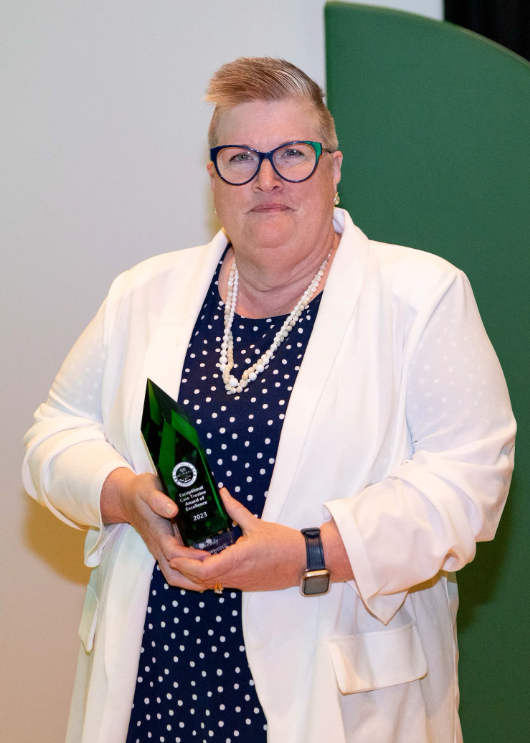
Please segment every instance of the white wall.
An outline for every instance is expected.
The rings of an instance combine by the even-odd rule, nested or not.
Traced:
[[[443,0],[392,0],[385,2],[385,0],[373,0],[370,2],[358,2],[358,0],[348,0],[357,4],[368,5],[395,9],[409,12],[433,18],[439,20],[443,20]]]
[[[24,431],[29,427],[33,410],[42,402],[65,353],[99,306],[114,275],[149,255],[207,241],[216,227],[206,180],[206,133],[210,111],[201,99],[209,78],[219,65],[241,55],[284,56],[324,83],[322,0],[114,0],[106,3],[99,0],[28,0],[2,4],[0,11],[0,45],[2,60],[0,95],[5,116],[0,126],[0,244],[2,252],[0,306],[2,329],[1,477],[2,495],[0,677],[0,741],[7,743],[57,743],[63,739],[77,650],[76,631],[88,572],[82,564],[82,534],[63,525],[23,494],[19,475]],[[441,2],[404,0],[384,4],[441,18]]]

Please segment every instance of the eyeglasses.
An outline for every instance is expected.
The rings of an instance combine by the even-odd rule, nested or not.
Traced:
[[[253,180],[259,171],[263,161],[268,160],[274,170],[283,180],[296,183],[304,181],[311,177],[317,166],[321,155],[323,151],[331,153],[333,151],[323,148],[322,143],[310,141],[294,141],[283,144],[268,152],[260,152],[251,148],[240,145],[228,145],[215,147],[210,150],[210,157],[220,178],[231,185],[243,185]]]

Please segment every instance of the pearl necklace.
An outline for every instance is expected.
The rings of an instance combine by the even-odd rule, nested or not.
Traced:
[[[224,332],[220,355],[219,364],[224,384],[228,394],[239,394],[252,381],[256,380],[258,375],[266,369],[275,352],[291,331],[312,299],[322,278],[327,264],[331,255],[332,249],[321,265],[314,278],[291,313],[287,317],[268,350],[252,365],[245,370],[240,380],[230,373],[234,365],[232,327],[237,300],[239,276],[235,260],[233,260],[228,280],[228,288],[224,314]]]

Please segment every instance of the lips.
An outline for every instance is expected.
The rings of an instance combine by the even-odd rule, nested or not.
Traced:
[[[261,204],[253,208],[252,211],[260,213],[272,213],[277,212],[284,211],[290,208],[284,204],[278,203],[267,203],[265,204]]]

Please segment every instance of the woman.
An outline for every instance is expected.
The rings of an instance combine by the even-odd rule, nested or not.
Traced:
[[[244,58],[222,67],[211,81],[207,99],[216,104],[210,128],[210,176],[216,210],[224,228],[209,245],[153,258],[118,277],[99,313],[72,350],[27,435],[26,489],[68,523],[88,526],[86,564],[93,568],[80,628],[82,642],[68,734],[69,743],[169,741],[270,741],[274,743],[427,743],[460,740],[455,638],[456,584],[452,573],[474,558],[476,540],[492,539],[510,483],[515,427],[503,375],[480,320],[469,284],[461,272],[441,259],[415,250],[370,242],[336,204],[341,162],[333,122],[317,85],[289,62]],[[194,416],[229,513],[244,531],[237,543],[215,556],[183,547],[172,526],[176,505],[161,492],[139,432],[146,378],[186,405]],[[319,584],[307,569],[322,568]]]

